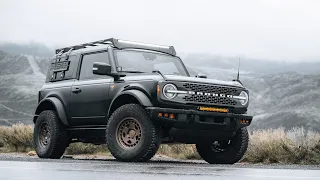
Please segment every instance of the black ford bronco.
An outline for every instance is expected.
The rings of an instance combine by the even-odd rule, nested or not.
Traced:
[[[153,157],[161,143],[177,143],[196,144],[197,151],[204,160],[210,163],[232,164],[240,160],[246,151],[248,144],[248,133],[246,127],[252,122],[252,116],[246,116],[249,100],[248,91],[239,80],[229,81],[223,81],[208,79],[203,75],[191,77],[181,59],[177,57],[174,47],[140,43],[110,38],[94,42],[57,49],[46,78],[46,82],[38,93],[38,104],[34,118],[34,142],[37,154],[41,158],[60,158],[69,144],[75,142],[99,144],[106,144],[113,156],[120,161],[146,161]]]

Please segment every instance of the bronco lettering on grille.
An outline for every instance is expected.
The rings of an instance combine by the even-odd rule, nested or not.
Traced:
[[[192,91],[188,91],[188,94],[192,95],[196,95],[194,94],[199,95],[211,96],[220,97],[224,97],[233,98],[233,95],[229,95],[228,93],[228,95],[224,94],[212,93],[196,92]]]

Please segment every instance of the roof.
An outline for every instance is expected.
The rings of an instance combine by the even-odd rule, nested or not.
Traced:
[[[67,47],[58,49],[56,49],[56,55],[60,55],[64,53],[69,52],[69,53],[74,50],[85,49],[83,48],[92,47],[103,45],[111,45],[119,49],[128,49],[126,48],[140,49],[151,50],[161,52],[175,56],[176,54],[176,52],[173,46],[171,46],[157,45],[144,43],[121,40],[113,38],[108,38],[110,39],[105,39],[97,41],[81,44]]]

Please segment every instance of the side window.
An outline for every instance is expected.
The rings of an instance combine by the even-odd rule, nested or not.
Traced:
[[[99,52],[101,53],[90,54],[84,55],[82,59],[81,71],[80,72],[80,78],[78,79],[82,80],[93,79],[104,78],[104,76],[98,75],[96,75],[92,73],[93,63],[96,62],[103,62],[109,64],[110,64],[108,54],[107,52]]]
[[[79,63],[79,57],[77,56],[70,56],[68,59],[69,62],[70,60],[69,70],[65,72],[64,79],[75,79],[77,74],[77,71]]]
[[[51,82],[60,81],[60,80],[75,79],[76,77],[76,73],[78,66],[79,62],[79,58],[77,56],[71,55],[67,60],[66,57],[61,57],[57,59],[53,59],[52,63],[51,64],[50,69],[47,76],[47,80]]]

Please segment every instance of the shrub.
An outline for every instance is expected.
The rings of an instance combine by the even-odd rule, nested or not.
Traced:
[[[165,145],[161,145],[158,151],[158,154],[160,154],[175,158],[180,159],[200,159],[200,157],[198,153],[197,152],[195,145],[183,144],[168,144],[170,145],[163,144]]]
[[[66,150],[66,154],[70,155],[83,154],[93,154],[103,152],[108,152],[106,145],[97,145],[82,143],[73,143],[69,145],[69,146]]]
[[[248,150],[245,156],[244,161],[255,163],[276,163],[299,164],[320,164],[320,134],[313,131],[307,131],[302,128],[294,128],[286,132],[282,128],[276,129],[262,130],[254,131],[250,137],[250,140]]]
[[[3,140],[0,139],[0,148],[4,147],[4,143]]]
[[[1,141],[3,141],[5,147],[11,151],[24,152],[28,150],[33,148],[33,127],[28,125],[18,124],[17,124],[10,127],[4,126],[0,126],[0,137]]]

